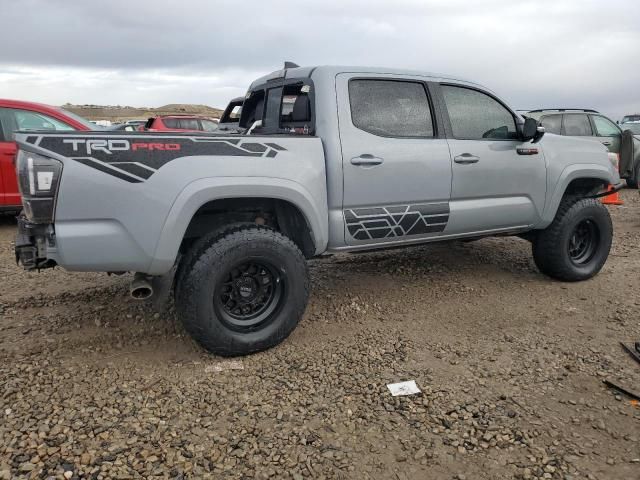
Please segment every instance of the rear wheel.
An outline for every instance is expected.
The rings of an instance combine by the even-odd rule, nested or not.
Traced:
[[[585,280],[592,277],[598,273],[606,261],[611,247],[613,231],[609,213],[605,206],[596,199],[581,199],[574,197],[566,197],[562,202],[551,225],[537,234],[532,243],[534,261],[541,272],[554,278],[565,281],[576,281]]]
[[[252,226],[237,229],[219,235],[213,243],[199,250],[190,260],[181,274],[176,289],[176,305],[186,329],[203,347],[214,353],[225,356],[243,355],[267,349],[280,343],[293,331],[303,314],[308,300],[310,284],[306,261],[297,246],[285,236],[268,228]]]

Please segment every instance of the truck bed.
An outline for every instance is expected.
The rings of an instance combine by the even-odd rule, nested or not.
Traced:
[[[298,205],[310,222],[317,248],[324,248],[327,241],[327,225],[318,221],[327,218],[325,162],[320,138],[307,136],[256,136],[147,132],[119,134],[92,131],[59,133],[43,132],[18,132],[16,138],[21,149],[60,160],[64,164],[55,213],[55,245],[48,248],[48,255],[69,270],[94,271],[134,270],[151,274],[161,274],[171,270],[184,234],[192,217],[205,202],[226,197],[259,197],[280,198]]]

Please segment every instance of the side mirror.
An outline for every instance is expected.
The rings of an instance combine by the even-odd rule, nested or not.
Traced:
[[[545,133],[545,129],[542,125],[538,125],[536,129],[536,132],[532,140],[532,143],[536,143],[543,137]]]
[[[521,129],[521,140],[526,141],[533,140],[537,132],[538,122],[534,119],[530,117],[526,117],[523,125]]]

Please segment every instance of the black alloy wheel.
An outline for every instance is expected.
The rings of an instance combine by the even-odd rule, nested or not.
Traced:
[[[286,286],[285,278],[272,264],[264,259],[257,259],[245,261],[233,266],[218,283],[214,291],[214,307],[218,315],[229,327],[238,331],[249,331],[261,327],[272,318],[275,311],[281,306],[281,302],[284,297]]]

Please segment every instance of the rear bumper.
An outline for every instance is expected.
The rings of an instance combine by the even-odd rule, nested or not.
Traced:
[[[22,265],[25,270],[37,270],[54,267],[57,263],[52,259],[47,259],[47,245],[55,241],[55,235],[52,225],[35,224],[30,222],[23,216],[18,216],[18,225],[15,243],[15,250],[16,262]]]

